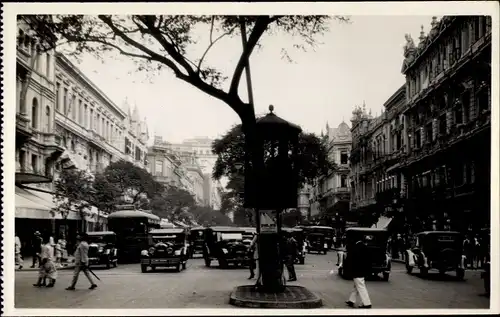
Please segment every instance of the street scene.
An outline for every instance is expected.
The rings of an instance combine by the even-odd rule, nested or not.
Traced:
[[[224,270],[217,267],[206,268],[202,258],[189,260],[186,271],[178,273],[171,269],[160,269],[156,272],[141,273],[139,264],[124,264],[110,270],[95,268],[94,272],[102,279],[97,290],[88,290],[87,280],[82,276],[76,292],[65,291],[64,286],[69,285],[72,275],[72,270],[59,271],[58,282],[63,286],[50,289],[33,288],[33,277],[36,272],[16,272],[15,299],[15,307],[20,308],[72,308],[83,309],[102,308],[117,309],[140,308],[238,308],[229,305],[228,290],[239,284],[247,284],[248,270],[231,268]],[[489,299],[485,297],[478,271],[468,270],[464,281],[455,281],[451,274],[440,278],[437,273],[425,279],[416,274],[411,276],[406,273],[404,264],[394,263],[390,281],[372,280],[366,282],[372,301],[377,304],[377,308],[426,308],[430,309],[447,308],[464,309],[462,308],[485,309],[489,308]],[[336,265],[336,252],[329,252],[326,256],[312,254],[307,257],[305,265],[295,265],[298,281],[288,283],[302,285],[319,294],[323,298],[324,309],[345,308],[345,298],[352,288],[352,282],[341,278],[336,273],[330,276],[329,271]]]
[[[6,135],[15,141],[15,172],[12,176],[15,213],[12,240],[14,276],[14,309],[145,309],[149,308],[300,309],[442,309],[490,309],[499,288],[490,273],[498,267],[490,252],[499,246],[492,238],[491,167],[498,159],[491,156],[492,109],[499,106],[492,96],[492,62],[498,62],[491,49],[495,19],[490,15],[459,15],[372,16],[358,15],[134,15],[18,14],[16,20],[16,90],[15,135]],[[483,3],[485,12],[498,15],[493,3]],[[6,8],[13,15],[15,5]]]

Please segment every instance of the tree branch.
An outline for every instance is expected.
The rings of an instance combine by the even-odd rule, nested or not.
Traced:
[[[111,18],[107,16],[103,15],[99,15],[98,17],[115,32],[116,36],[117,35],[130,45],[150,55],[151,59],[162,63],[166,65],[173,70],[177,77],[186,81],[188,76],[182,73],[175,63],[169,59],[153,51],[141,44],[132,39],[126,35],[118,28],[114,25]]]
[[[156,18],[155,16],[142,16],[138,19],[149,29],[149,34],[153,36],[162,46],[172,58],[184,68],[190,76],[198,76],[197,74],[182,55],[178,52],[174,45],[168,42],[158,28],[156,28],[154,24],[155,24]]]
[[[243,50],[234,72],[229,91],[229,95],[233,95],[233,96],[238,94],[238,89],[242,74],[244,69],[251,54],[257,43],[267,28],[271,20],[269,16],[260,16],[257,20],[251,34],[250,35],[246,46]]]
[[[215,44],[221,39],[225,36],[230,35],[236,28],[236,26],[235,26],[227,32],[224,33],[218,37],[214,40],[213,39],[213,33],[214,21],[214,17],[212,17],[212,22],[210,32],[210,43],[200,59],[198,64],[197,67],[197,71],[199,74],[201,67],[202,63],[206,56],[209,51],[213,46]]]

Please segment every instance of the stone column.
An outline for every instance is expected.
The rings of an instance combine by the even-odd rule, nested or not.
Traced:
[[[432,140],[435,140],[437,137],[439,129],[438,124],[438,118],[434,118],[432,122],[432,133],[433,137]]]
[[[450,133],[452,125],[453,125],[453,114],[451,109],[448,109],[446,112],[446,126],[447,124],[446,132],[449,133]]]

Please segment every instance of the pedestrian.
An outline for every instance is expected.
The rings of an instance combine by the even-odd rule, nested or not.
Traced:
[[[44,240],[44,244],[41,247],[41,251],[40,256],[41,260],[41,264],[39,268],[38,279],[37,283],[32,285],[36,286],[34,287],[39,287],[43,286],[52,287],[54,286],[57,278],[57,271],[53,261],[53,255],[54,253],[53,248],[50,242],[50,239],[47,235]],[[46,279],[49,279],[50,281],[48,285],[46,283]]]
[[[294,267],[295,259],[297,255],[297,242],[294,238],[290,233],[286,233],[285,237],[287,237],[285,245],[285,262],[287,270],[289,274],[289,277],[288,282],[297,281],[297,278],[296,273]]]
[[[21,241],[18,235],[16,233],[15,238],[15,265],[20,269],[24,268],[23,267],[23,259],[21,254],[22,246]]]
[[[473,250],[473,246],[471,241],[470,236],[466,236],[465,241],[464,239],[463,246],[465,255],[466,263],[466,268],[474,267],[473,266],[473,259],[474,255]]]
[[[87,242],[87,237],[85,233],[81,233],[80,235],[77,235],[77,246],[74,254],[75,262],[75,267],[72,281],[70,286],[65,289],[68,290],[74,290],[80,273],[82,270],[83,272],[91,284],[90,289],[94,289],[98,286],[94,282],[89,272],[88,266],[89,262],[88,256],[89,246]]]
[[[256,261],[257,257],[255,256],[257,247],[256,240],[257,242],[256,235],[255,233],[249,247],[248,253],[249,261],[249,267],[250,275],[248,279],[252,279],[255,277]]]
[[[480,257],[481,243],[480,243],[478,235],[475,235],[473,239],[473,260],[474,258],[473,268],[479,268],[480,266]]]
[[[43,243],[40,232],[39,231],[35,231],[34,236],[32,242],[32,255],[33,257],[32,264],[31,268],[35,268],[37,262],[40,267],[41,263],[40,255],[41,251],[41,247]]]
[[[351,293],[346,303],[349,307],[354,307],[357,301],[358,296],[362,304],[358,308],[371,308],[372,306],[368,292],[365,283],[365,278],[370,272],[370,265],[371,261],[367,257],[368,254],[365,240],[358,240],[354,246],[353,250],[350,250],[349,255],[351,258],[350,265],[350,269],[353,279],[354,285],[354,289]],[[369,239],[369,236],[367,236],[363,239]]]
[[[66,249],[66,242],[64,234],[62,234],[60,238],[59,238],[55,247],[55,251],[56,263],[60,268],[62,265],[62,261],[65,249]]]

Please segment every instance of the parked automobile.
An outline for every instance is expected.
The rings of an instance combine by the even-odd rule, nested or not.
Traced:
[[[242,230],[244,230],[243,237],[244,240],[252,240],[257,231],[255,227],[241,227]]]
[[[203,254],[206,266],[209,267],[213,260],[217,260],[220,268],[227,268],[230,264],[246,266],[249,262],[248,246],[243,243],[243,239],[244,229],[233,227],[226,227],[218,226],[216,227],[211,227],[206,229],[205,236],[205,246]]]
[[[116,245],[117,238],[115,233],[111,231],[95,231],[93,232],[87,232],[88,238],[89,249],[88,253],[89,261],[89,266],[101,265],[105,265],[108,269],[112,267],[117,267],[118,256],[117,255],[118,251]]]
[[[186,268],[189,255],[187,236],[187,231],[183,228],[174,228],[170,229],[154,229],[150,231],[148,235],[150,249],[141,251],[141,270],[144,274],[150,266],[153,271],[158,267],[174,267],[179,272]]]
[[[452,231],[427,231],[418,233],[412,243],[411,248],[406,251],[405,258],[405,262],[407,273],[411,274],[414,268],[418,268],[421,275],[425,276],[431,268],[438,270],[440,274],[444,274],[449,271],[456,271],[456,275],[458,279],[463,279],[465,274],[465,256],[463,253],[463,236],[461,233]]]
[[[203,252],[205,241],[204,237],[205,233],[205,228],[203,227],[195,227],[190,230],[189,237],[189,243],[190,259],[191,257],[192,259],[195,254],[203,254]]]
[[[325,235],[321,233],[313,233],[309,232],[307,236],[307,253],[311,253],[313,252],[327,254],[328,249],[328,245],[325,238]]]
[[[297,242],[297,254],[295,258],[295,262],[298,264],[304,264],[305,262],[306,250],[304,233],[302,229],[296,228],[282,228],[282,231],[289,232],[294,238]]]
[[[328,249],[332,249],[335,233],[335,232],[334,228],[326,226],[309,226],[307,229],[309,233],[319,233],[324,234],[325,238],[325,242],[327,243]]]
[[[391,268],[391,258],[387,251],[388,232],[383,229],[366,228],[356,227],[352,227],[345,230],[345,245],[344,249],[338,252],[338,272],[341,277],[348,279],[352,278],[350,270],[350,259],[349,254],[355,246],[356,243],[361,240],[365,242],[367,251],[366,257],[371,263],[369,275],[377,275],[381,273],[383,274],[383,280],[388,281],[390,276]]]

